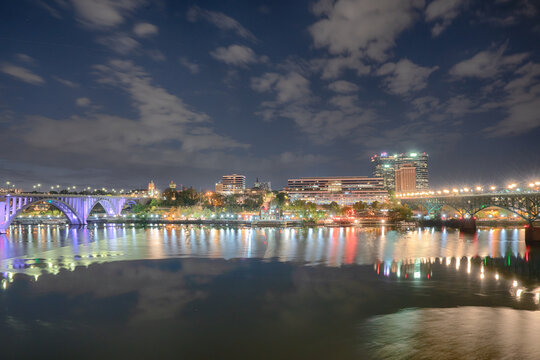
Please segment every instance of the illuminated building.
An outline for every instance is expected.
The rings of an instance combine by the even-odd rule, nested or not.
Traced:
[[[400,168],[395,170],[395,188],[396,192],[404,192],[413,191],[417,190],[416,177],[416,168],[412,163],[407,163],[400,166]]]
[[[152,197],[157,194],[156,193],[155,185],[153,181],[153,179],[148,185],[148,195]]]
[[[378,177],[354,176],[344,176],[340,177],[307,177],[303,178],[289,179],[287,188],[285,189],[288,194],[291,201],[300,200],[308,201],[318,204],[327,204],[335,202],[341,205],[351,205],[360,201],[370,203],[376,201],[384,201],[388,194],[384,188],[383,179]]]
[[[403,166],[411,164],[415,167],[416,183],[416,189],[421,190],[429,188],[428,169],[428,153],[412,153],[405,153],[390,155],[386,153],[376,154],[371,157],[371,161],[373,165],[373,176],[383,178],[384,184],[384,188],[387,190],[396,190],[396,171],[402,168]]]
[[[233,174],[231,175],[226,175],[222,176],[221,182],[216,183],[215,192],[226,195],[235,194],[239,194],[243,193],[245,189],[246,179],[244,175]]]
[[[176,200],[176,187],[177,187],[175,183],[171,180],[169,186],[170,191],[171,189],[171,200],[174,201]]]

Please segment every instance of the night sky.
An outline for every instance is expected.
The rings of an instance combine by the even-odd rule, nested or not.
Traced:
[[[302,176],[371,175],[371,153],[424,152],[430,153],[430,182],[433,187],[450,184],[501,183],[540,178],[540,4],[536,1],[424,0],[218,1],[72,0],[3,0],[0,6],[0,186],[8,180],[28,188],[37,183],[88,186],[144,187],[153,178],[161,189],[171,180],[198,188],[211,188],[223,173],[245,173],[250,187],[256,177],[272,182],[274,189],[284,186],[288,178]]]

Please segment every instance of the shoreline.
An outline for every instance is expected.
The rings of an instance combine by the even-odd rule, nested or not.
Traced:
[[[148,225],[202,225],[225,226],[269,227],[340,227],[363,226],[388,226],[392,227],[409,228],[414,227],[459,228],[459,221],[453,219],[444,221],[438,220],[427,220],[403,222],[391,222],[387,220],[366,220],[347,223],[318,223],[299,220],[259,220],[255,221],[231,219],[177,219],[173,220],[163,219],[93,219],[88,221],[88,226],[93,225],[116,224],[129,224],[145,226]],[[12,226],[34,226],[38,225],[53,226],[63,226],[68,225],[67,220],[61,219],[30,219],[24,218],[13,221]],[[487,221],[477,220],[477,227],[522,227],[526,223],[518,221],[495,221],[491,220]]]

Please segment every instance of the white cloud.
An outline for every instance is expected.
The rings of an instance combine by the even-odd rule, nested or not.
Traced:
[[[282,75],[275,73],[267,73],[260,77],[251,79],[251,87],[258,92],[272,92],[276,94],[276,101],[279,103],[284,103],[296,100],[307,100],[311,94],[309,87],[309,80],[308,80],[297,72],[291,72],[286,75]]]
[[[40,76],[23,67],[17,66],[8,63],[4,63],[0,65],[0,71],[17,79],[30,84],[37,85],[42,85],[46,81]]]
[[[136,40],[125,33],[117,33],[106,36],[99,37],[96,41],[102,45],[119,54],[125,55],[131,52],[139,47],[140,43]]]
[[[458,15],[463,6],[469,1],[467,0],[435,0],[430,2],[426,9],[425,13],[425,17],[427,22],[436,22],[432,29],[432,36],[435,37],[439,36],[451,23]]]
[[[166,60],[166,56],[159,50],[155,49],[148,49],[143,52],[153,60],[159,62],[164,61]]]
[[[35,60],[31,57],[25,54],[19,53],[20,54],[16,54],[16,58],[20,61],[24,62],[30,65],[31,65],[35,64]]]
[[[68,87],[72,88],[76,88],[80,86],[79,84],[72,81],[61,78],[62,77],[53,76],[52,78],[62,84]]]
[[[36,0],[35,3],[39,6],[46,10],[50,15],[58,19],[62,19],[62,17],[59,11],[54,8],[42,0]]]
[[[267,57],[258,57],[252,49],[246,46],[233,44],[228,47],[219,47],[213,51],[210,52],[210,55],[216,59],[230,65],[243,66],[247,65],[251,63],[262,62],[266,61]]]
[[[155,25],[148,23],[139,23],[134,26],[133,31],[137,36],[142,37],[148,37],[152,36],[157,35],[159,31],[157,27]]]
[[[297,72],[290,72],[285,75],[276,73],[267,73],[260,77],[252,78],[251,85],[255,91],[263,93],[267,92],[275,95],[275,100],[262,103],[262,108],[258,113],[263,119],[268,121],[278,118],[283,118],[292,120],[300,130],[316,143],[328,143],[340,138],[352,137],[359,132],[361,128],[374,120],[375,116],[373,112],[360,107],[358,97],[351,95],[338,95],[331,98],[325,106],[319,107],[316,103],[317,99],[312,96],[309,81]]]
[[[90,157],[100,156],[107,163],[147,164],[180,164],[198,166],[192,163],[195,159],[204,162],[199,165],[205,168],[211,160],[205,160],[205,154],[216,151],[224,153],[229,150],[248,146],[225,136],[217,134],[211,127],[209,115],[193,110],[180,99],[163,88],[152,84],[152,78],[141,68],[129,61],[113,60],[106,64],[94,66],[98,82],[123,91],[128,95],[138,116],[132,118],[128,118],[93,112],[84,116],[73,116],[67,119],[54,119],[42,117],[29,117],[25,124],[30,130],[21,135],[24,142],[38,149],[45,150],[51,154],[62,152],[83,155]]]
[[[396,63],[386,63],[377,70],[377,75],[385,77],[383,81],[388,92],[399,95],[407,95],[413,92],[421,90],[427,86],[427,80],[431,73],[437,70],[439,66],[429,67],[424,67],[417,65],[407,59],[403,59]]]
[[[146,3],[146,0],[71,0],[78,19],[84,25],[95,28],[109,28],[117,26],[121,24],[125,21],[125,17],[134,11],[139,7]]]
[[[333,82],[328,85],[329,89],[335,92],[342,93],[348,93],[355,92],[359,90],[359,87],[355,84],[348,81],[343,80],[339,80],[334,82]]]
[[[313,59],[311,62],[312,66],[315,71],[322,71],[321,79],[331,79],[339,77],[344,70],[348,69],[356,71],[357,75],[362,75],[369,74],[371,68],[362,61],[359,56],[349,55],[351,56],[339,56],[331,58],[325,58]]]
[[[194,22],[198,21],[199,19],[203,19],[213,24],[217,27],[222,30],[232,30],[238,35],[245,39],[255,42],[258,40],[250,31],[245,28],[236,20],[220,12],[216,12],[203,9],[197,6],[192,6],[188,11],[187,16],[189,21]]]
[[[520,53],[507,56],[503,55],[506,49],[506,44],[497,49],[493,49],[480,52],[471,58],[463,61],[455,65],[450,69],[449,73],[456,77],[490,78],[495,76],[500,72],[519,65],[521,63],[529,56],[528,53]]]
[[[318,21],[309,28],[316,47],[321,48],[327,48],[330,53],[336,55],[358,55],[378,61],[384,61],[387,56],[387,51],[391,49],[400,33],[411,26],[419,16],[419,12],[424,6],[424,0],[402,0],[398,1],[390,0],[338,0],[332,5],[327,1],[323,0],[313,7],[318,10],[318,14],[324,14],[325,18]]]
[[[86,107],[90,106],[91,102],[92,101],[88,98],[86,97],[76,98],[76,105],[82,107]]]
[[[503,120],[496,124],[487,128],[486,131],[490,136],[498,136],[519,135],[540,127],[540,64],[529,62],[514,72],[518,77],[507,83],[504,89],[507,95],[502,105],[507,110],[507,115]]]
[[[185,67],[193,74],[195,74],[199,72],[200,70],[199,65],[190,61],[189,60],[188,58],[184,57],[180,57],[179,60],[180,64]]]

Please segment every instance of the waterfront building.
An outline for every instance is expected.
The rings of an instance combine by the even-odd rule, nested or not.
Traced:
[[[291,201],[302,200],[312,202],[316,204],[328,204],[332,202],[336,202],[340,205],[351,205],[360,201],[370,203],[376,201],[383,201],[387,198],[388,193],[384,188],[383,178],[379,177],[355,176],[343,176],[339,177],[307,177],[292,179],[288,179],[288,184],[285,190],[288,194]]]
[[[384,152],[380,154],[375,154],[370,158],[373,165],[373,176],[383,178],[384,186],[385,190],[396,190],[396,171],[402,168],[403,166],[412,164],[415,168],[416,184],[416,189],[422,190],[429,188],[428,157],[428,153],[405,153],[389,155]]]
[[[417,190],[416,171],[416,167],[411,163],[407,163],[400,166],[400,168],[395,170],[395,188],[396,192],[404,192],[415,191]]]
[[[243,175],[234,174],[230,175],[223,175],[221,180],[215,186],[215,192],[224,195],[237,194],[241,194],[245,191],[246,185],[246,177]]]

